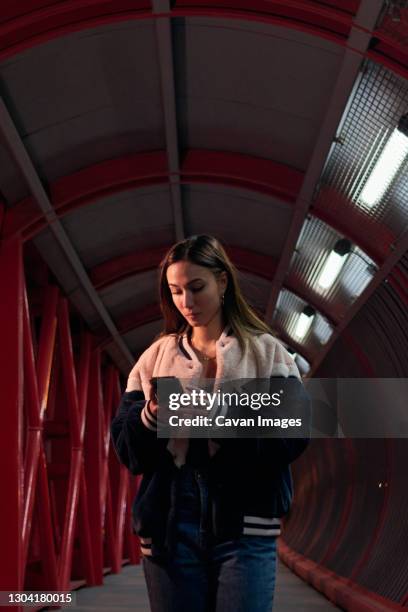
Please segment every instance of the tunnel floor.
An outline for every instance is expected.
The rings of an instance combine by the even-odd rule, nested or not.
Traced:
[[[140,612],[149,612],[148,599],[141,566],[130,565],[124,567],[119,575],[106,575],[102,586],[81,589],[77,591],[76,605],[69,608],[70,612],[94,612],[102,610],[110,611],[118,609],[125,611]],[[278,560],[277,582],[273,612],[311,611],[324,612],[338,608],[290,571],[282,562]]]

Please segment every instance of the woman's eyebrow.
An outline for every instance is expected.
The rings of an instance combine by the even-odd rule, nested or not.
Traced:
[[[200,278],[196,278],[192,280],[187,283],[187,285],[189,285],[197,281],[201,281],[204,280]],[[173,283],[168,283],[169,286],[178,287],[178,285]]]

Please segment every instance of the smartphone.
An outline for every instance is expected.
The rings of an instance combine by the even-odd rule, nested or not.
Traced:
[[[181,384],[178,378],[173,376],[166,376],[164,377],[154,377],[150,379],[150,381],[153,387],[155,395],[159,403],[160,398],[158,396],[158,387],[160,381],[160,388],[161,394],[165,394],[163,398],[164,402],[168,401],[168,396],[173,393],[181,394],[184,392]]]

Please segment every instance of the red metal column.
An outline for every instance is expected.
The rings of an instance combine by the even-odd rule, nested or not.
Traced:
[[[0,244],[0,277],[2,285],[2,296],[0,302],[0,334],[1,340],[0,363],[0,372],[2,423],[0,430],[0,469],[3,498],[0,508],[0,538],[1,544],[0,567],[0,590],[22,590],[24,570],[23,563],[23,549],[21,536],[23,512],[23,445],[22,434],[23,412],[23,279],[22,247],[20,237]]]
[[[25,496],[22,532],[23,558],[24,572],[26,571],[30,538],[35,507],[39,520],[40,531],[39,531],[41,555],[47,577],[48,588],[52,590],[58,588],[57,572],[57,565],[52,525],[46,459],[43,445],[43,427],[45,411],[47,407],[55,342],[57,319],[56,315],[58,296],[58,287],[48,287],[44,295],[43,315],[38,350],[38,358],[36,366],[29,309],[27,297],[24,290],[24,376],[25,380],[24,389],[27,421],[26,426],[26,442],[24,462],[24,492]]]
[[[120,571],[124,556],[133,563],[138,563],[137,539],[131,535],[130,502],[137,480],[129,478],[127,470],[119,464],[110,444],[110,421],[118,406],[120,397],[119,374],[113,365],[102,364],[101,350],[92,350],[93,337],[84,329],[80,336],[72,334],[68,303],[56,286],[41,286],[26,295],[21,238],[17,236],[0,244],[0,273],[4,288],[0,302],[0,329],[2,344],[0,355],[0,382],[2,394],[2,426],[0,430],[0,472],[5,501],[0,506],[0,591],[42,590],[66,590],[85,583],[89,585],[103,583],[103,570]],[[35,306],[30,313],[30,301],[33,297]]]
[[[95,584],[102,584],[104,563],[103,556],[103,537],[101,493],[102,441],[102,412],[101,407],[102,401],[100,351],[96,349],[92,354],[90,366],[88,396],[85,447],[85,470],[89,504],[90,534],[95,576]]]
[[[125,534],[128,538],[135,539],[130,535],[130,531],[124,532],[125,528],[130,526],[126,523],[126,509],[129,485],[129,472],[123,467],[118,464],[117,458],[113,452],[109,453],[110,447],[110,422],[113,415],[112,410],[116,411],[119,400],[119,383],[117,370],[112,365],[105,371],[104,405],[104,428],[103,432],[104,440],[104,456],[103,489],[106,511],[107,539],[112,573],[120,572],[122,564],[124,538]]]

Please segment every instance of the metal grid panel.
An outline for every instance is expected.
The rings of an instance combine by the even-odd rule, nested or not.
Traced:
[[[298,297],[290,291],[284,289],[280,293],[274,318],[273,325],[285,331],[286,334],[305,349],[306,354],[315,356],[321,349],[323,344],[327,342],[333,332],[333,328],[321,314],[317,312],[310,329],[304,339],[300,341],[296,338],[295,333],[298,317],[307,304],[306,302]]]
[[[289,336],[294,338],[294,334],[296,326],[296,321],[306,304],[304,301],[288,290],[282,290],[279,295],[278,299],[273,323],[277,325],[282,329],[286,330]]]
[[[296,291],[296,286],[304,292],[311,292],[316,302],[322,301],[325,311],[335,320],[340,320],[350,305],[363,291],[372,278],[375,264],[372,259],[361,250],[357,245],[353,245],[352,249],[338,277],[332,286],[327,289],[320,288],[318,281],[327,257],[339,239],[344,237],[318,218],[307,218],[304,224],[291,262],[288,282]]]
[[[321,315],[317,314],[315,322],[313,326],[312,332],[314,336],[318,341],[322,345],[326,343],[329,339],[333,331],[332,327]]]
[[[365,183],[381,153],[389,137],[397,126],[400,117],[408,112],[408,82],[379,65],[372,62],[367,62],[357,82],[354,95],[346,112],[342,126],[328,160],[313,207],[328,212],[332,220],[339,217],[342,223],[346,222],[354,232],[361,233],[359,224],[362,216],[366,227],[364,232],[366,239],[372,242],[381,238],[385,245],[385,255],[391,243],[403,233],[408,224],[408,156],[404,161],[391,185],[379,202],[370,208],[363,204],[359,199]],[[357,210],[359,214],[351,214]]]

